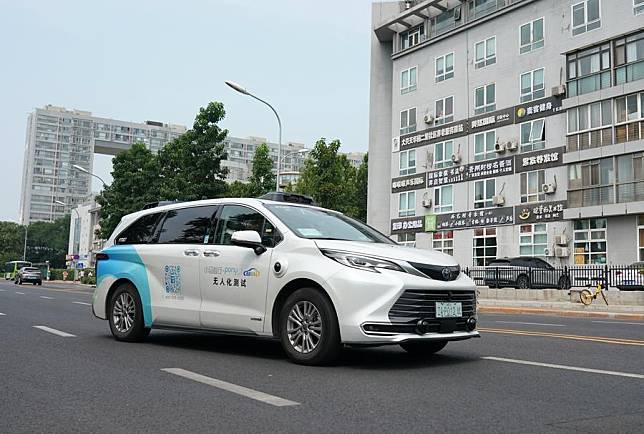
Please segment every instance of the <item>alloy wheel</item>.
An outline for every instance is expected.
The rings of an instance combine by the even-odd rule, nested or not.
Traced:
[[[308,301],[299,301],[293,305],[287,319],[287,333],[290,344],[297,352],[305,354],[309,353],[315,350],[319,344],[322,336],[322,322],[319,310],[314,304]]]
[[[122,292],[115,301],[113,307],[112,316],[114,325],[117,330],[122,333],[128,332],[134,324],[136,308],[134,298],[128,292]]]

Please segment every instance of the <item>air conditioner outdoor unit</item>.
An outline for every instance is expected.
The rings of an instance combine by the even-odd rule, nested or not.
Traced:
[[[566,247],[555,247],[555,256],[558,257],[568,257],[570,254],[570,252],[568,248]]]
[[[553,256],[552,254],[552,250],[549,248],[545,248],[544,251],[544,256],[549,257]]]
[[[422,206],[425,208],[431,208],[432,206],[432,200],[430,199],[423,199],[422,202]]]
[[[508,141],[506,144],[506,149],[510,151],[514,151],[518,149],[518,143],[515,141]]]
[[[557,187],[556,184],[552,183],[547,183],[542,185],[542,191],[547,194],[554,194],[556,190]]]
[[[494,196],[493,197],[493,205],[497,206],[501,206],[504,205],[505,201],[505,199],[503,195],[496,195]]]
[[[552,96],[564,96],[566,93],[566,86],[563,84],[562,84],[552,88]]]
[[[434,120],[434,118],[433,114],[428,112],[428,113],[425,114],[423,118],[424,122],[428,124],[433,124]]]
[[[459,153],[454,153],[451,158],[453,163],[456,164],[460,163],[461,159],[461,157]]]
[[[496,142],[494,148],[496,153],[504,153],[506,150],[505,144],[504,143]]]
[[[563,234],[561,235],[557,235],[555,238],[555,244],[559,245],[560,246],[565,246],[568,244],[569,240],[567,235]]]

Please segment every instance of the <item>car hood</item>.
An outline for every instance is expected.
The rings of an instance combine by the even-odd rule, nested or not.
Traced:
[[[424,250],[415,248],[392,244],[361,242],[336,240],[315,240],[316,245],[321,249],[337,250],[390,259],[427,264],[445,266],[455,266],[459,263],[451,256],[440,252],[429,250]]]

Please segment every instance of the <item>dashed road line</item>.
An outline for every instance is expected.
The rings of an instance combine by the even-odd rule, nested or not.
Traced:
[[[292,401],[234,384],[199,374],[179,368],[163,368],[162,371],[215,387],[217,388],[268,404],[279,407],[286,406],[295,406],[300,404],[300,403]]]
[[[547,323],[525,322],[515,321],[507,321],[495,320],[494,322],[500,323],[513,324],[535,325],[542,326],[544,326],[565,327],[566,325],[561,324]]]
[[[494,333],[516,335],[527,336],[546,337],[553,338],[574,340],[594,342],[613,344],[639,346],[644,346],[644,340],[616,338],[593,336],[571,335],[546,332],[540,332],[523,330],[505,329],[478,328],[478,331],[485,333]]]
[[[614,371],[603,370],[579,367],[546,363],[536,362],[523,360],[503,358],[490,356],[485,356],[481,359],[503,362],[550,368],[575,371],[607,375],[627,377],[631,378],[644,379],[644,375],[642,374],[629,373]]]
[[[23,292],[16,291],[15,293],[17,294],[24,295],[26,294]]]
[[[6,314],[0,312],[0,316],[5,316]]]
[[[76,337],[75,335],[55,329],[45,326],[32,326],[35,328],[55,335],[63,337]]]
[[[40,296],[40,298],[45,299],[55,299],[52,297],[44,296]]]
[[[597,323],[601,323],[616,324],[620,324],[635,325],[644,326],[644,322],[634,322],[614,321],[605,321],[595,320],[590,322]]]
[[[75,301],[71,303],[82,305],[89,306],[93,305],[91,303],[81,302],[77,301]]]

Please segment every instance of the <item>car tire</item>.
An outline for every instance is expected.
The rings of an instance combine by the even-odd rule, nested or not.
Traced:
[[[296,363],[306,365],[317,365],[328,364],[338,357],[341,347],[339,328],[336,313],[330,300],[318,290],[311,288],[301,288],[292,293],[286,300],[280,309],[279,320],[279,336],[283,348],[291,360]]]
[[[42,286],[42,281],[40,281],[36,284],[38,284],[38,286]]]
[[[529,278],[525,275],[519,275],[516,281],[516,285],[518,289],[529,289],[530,287],[530,283]]]
[[[414,356],[418,356],[422,357],[431,355],[443,349],[447,345],[448,341],[408,341],[400,344],[401,347],[408,353]]]
[[[107,314],[111,332],[116,339],[120,341],[133,342],[140,342],[149,334],[150,329],[145,327],[142,309],[142,306],[138,292],[132,284],[128,283],[119,286],[113,293],[109,301]]]

